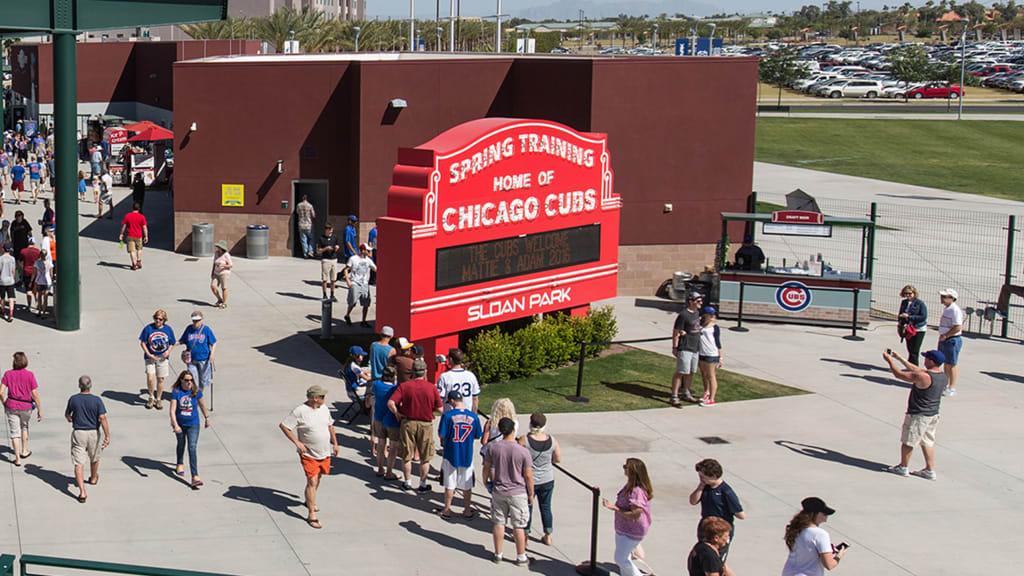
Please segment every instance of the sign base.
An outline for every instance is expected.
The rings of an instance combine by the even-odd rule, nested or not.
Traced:
[[[572,402],[581,403],[589,403],[589,399],[587,397],[571,395],[566,397],[566,399]]]

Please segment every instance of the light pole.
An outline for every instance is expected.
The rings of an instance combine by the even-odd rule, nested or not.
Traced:
[[[965,18],[962,32],[961,45],[961,67],[960,90],[958,101],[958,120],[962,120],[965,72],[965,50],[967,30],[970,22],[969,18]]]
[[[361,26],[353,26],[353,29],[355,33],[355,52],[359,52],[359,38],[361,30]]]
[[[454,52],[455,42],[455,0],[450,0],[449,34],[449,52]]]
[[[502,53],[502,46],[501,42],[502,38],[501,21],[502,14],[501,11],[501,0],[497,0],[496,13],[496,36],[495,53]]]
[[[437,42],[436,49],[439,53],[441,50],[441,38],[443,30],[443,28],[439,26],[437,28]]]
[[[709,36],[708,56],[714,56],[713,42],[715,33],[717,27],[716,23],[709,23],[711,30]]]
[[[415,0],[410,0],[410,20],[409,41],[410,51],[415,51],[415,25],[414,4]]]
[[[658,40],[658,34],[659,24],[654,22],[653,27],[653,39],[652,48],[657,52]]]

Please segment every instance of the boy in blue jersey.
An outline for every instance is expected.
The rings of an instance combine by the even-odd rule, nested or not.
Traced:
[[[441,468],[442,482],[445,490],[444,507],[439,513],[443,518],[451,518],[451,506],[455,489],[462,490],[464,501],[463,517],[472,519],[473,513],[471,506],[472,490],[474,482],[474,472],[472,460],[474,449],[474,441],[482,437],[482,428],[479,418],[475,413],[464,408],[462,394],[458,389],[452,389],[447,396],[447,400],[454,407],[442,416],[439,427],[439,433],[443,448],[443,459]]]

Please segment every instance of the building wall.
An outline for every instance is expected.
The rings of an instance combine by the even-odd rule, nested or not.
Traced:
[[[677,269],[696,273],[714,262],[714,246],[721,232],[720,211],[744,211],[752,180],[757,59],[597,59],[552,57],[394,60],[291,59],[285,58],[257,62],[225,61],[183,62],[174,65],[177,131],[175,210],[208,221],[218,213],[251,214],[249,223],[265,223],[273,215],[286,227],[292,209],[291,182],[298,178],[330,180],[329,218],[340,224],[346,214],[357,213],[362,220],[361,241],[372,222],[385,213],[385,201],[399,147],[416,147],[457,124],[480,117],[531,117],[564,123],[577,130],[608,133],[617,193],[623,196],[620,289],[623,294],[650,294]],[[245,184],[245,205],[241,209],[220,206],[220,184]],[[290,233],[271,229],[273,254],[289,254]],[[184,251],[191,224],[176,217],[175,247]],[[243,217],[225,228],[233,247],[244,234]],[[387,108],[393,97],[407,100],[408,107],[396,112]],[[183,130],[195,120],[200,129],[189,136]],[[284,160],[284,174],[276,174],[276,160]],[[301,86],[302,90],[282,90],[281,86]],[[739,224],[731,236],[743,234]]]

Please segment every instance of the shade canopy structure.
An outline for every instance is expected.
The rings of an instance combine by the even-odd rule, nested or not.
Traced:
[[[145,129],[128,139],[130,141],[152,141],[173,139],[174,135],[172,131],[166,129],[158,126],[154,126]]]
[[[84,31],[124,28],[148,27],[223,20],[227,17],[227,0],[0,0],[0,36],[23,36],[43,34],[52,36],[53,57],[55,177],[54,182],[56,204],[61,207],[62,217],[56,222],[57,246],[62,256],[56,263],[57,273],[61,280],[61,289],[57,292],[55,305],[58,330],[71,331],[80,329],[81,311],[78,236],[78,209],[76,179],[77,167],[77,69],[76,36]]]
[[[123,127],[126,130],[133,132],[141,132],[147,129],[152,128],[160,128],[160,126],[148,120],[142,121],[127,125]]]

